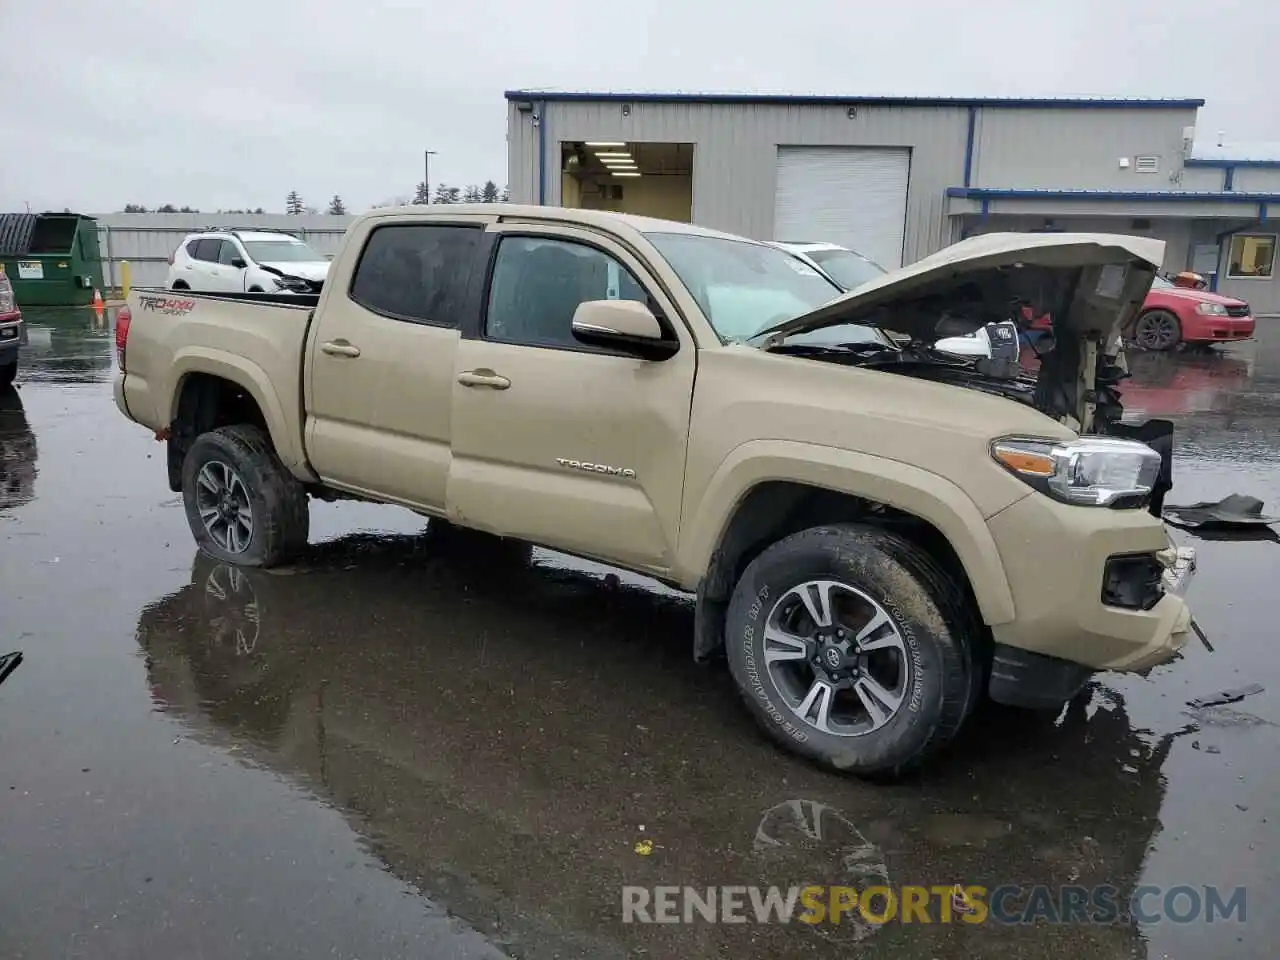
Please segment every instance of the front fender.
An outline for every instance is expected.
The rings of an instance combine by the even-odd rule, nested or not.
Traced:
[[[236,384],[250,394],[262,412],[274,447],[283,464],[298,477],[307,480],[316,480],[306,460],[300,427],[294,428],[283,404],[265,371],[259,365],[244,357],[200,346],[189,346],[176,353],[171,369],[171,381],[168,423],[176,417],[183,383],[189,374],[201,373],[219,377]]]
[[[971,583],[984,622],[990,625],[1012,622],[1015,613],[1013,597],[995,541],[980,510],[963,490],[946,478],[902,462],[827,446],[784,440],[757,440],[738,445],[718,466],[697,503],[685,503],[678,555],[681,579],[697,581],[710,566],[714,551],[738,508],[754,486],[771,481],[797,483],[843,493],[888,505],[929,522],[944,535],[955,551]]]

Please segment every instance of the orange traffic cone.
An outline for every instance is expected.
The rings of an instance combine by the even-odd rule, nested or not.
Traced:
[[[102,317],[105,310],[105,303],[99,290],[95,287],[92,305],[95,312],[99,319]]]

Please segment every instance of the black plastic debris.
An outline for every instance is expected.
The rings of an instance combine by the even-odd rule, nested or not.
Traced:
[[[1174,525],[1191,529],[1258,529],[1280,521],[1280,517],[1262,514],[1263,501],[1246,495],[1233,494],[1217,502],[1203,502],[1184,506],[1166,505],[1163,510],[1163,519]]]
[[[3,683],[14,670],[20,665],[23,660],[23,654],[20,652],[11,652],[10,654],[0,655],[0,683]]]
[[[1241,687],[1221,691],[1216,694],[1202,698],[1198,698],[1187,701],[1188,705],[1195,709],[1200,709],[1238,702],[1248,696],[1263,692],[1265,688],[1259,684],[1253,683]]]

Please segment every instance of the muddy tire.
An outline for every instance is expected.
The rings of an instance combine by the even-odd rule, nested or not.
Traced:
[[[1147,311],[1138,317],[1133,326],[1133,339],[1136,344],[1146,350],[1161,352],[1174,349],[1182,339],[1180,323],[1176,315],[1169,311],[1156,309]]]
[[[748,566],[735,588],[726,621],[726,653],[730,670],[750,711],[771,737],[791,750],[829,768],[869,777],[894,777],[920,764],[952,739],[979,698],[982,684],[976,618],[964,591],[918,546],[880,528],[856,524],[840,524],[803,530],[770,546]]]
[[[0,366],[0,390],[8,389],[15,381],[18,368],[18,363],[16,360]]]
[[[204,433],[195,440],[183,461],[182,488],[186,516],[198,547],[212,559],[243,566],[271,567],[293,560],[306,547],[309,531],[309,513],[306,491],[281,463],[267,435],[258,427],[236,424]]]

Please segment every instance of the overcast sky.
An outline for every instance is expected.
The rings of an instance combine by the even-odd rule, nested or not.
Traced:
[[[469,0],[460,3],[312,0],[0,0],[0,212],[69,207],[91,213],[119,210],[125,203],[192,205],[203,210],[259,206],[279,212],[291,188],[320,208],[337,192],[353,211],[411,191],[422,176],[422,150],[433,148],[432,179],[459,185],[506,180],[505,88],[758,91],[842,94],[1196,96],[1208,100],[1198,123],[1200,136],[1280,141],[1280,80],[1275,71],[1280,3],[1189,0],[890,0],[736,0],[628,0],[624,2]]]

